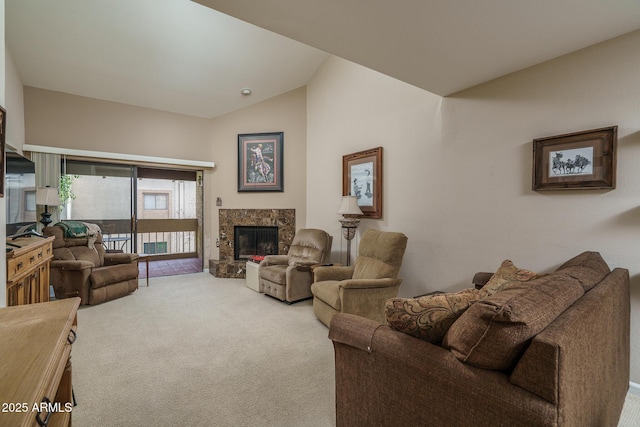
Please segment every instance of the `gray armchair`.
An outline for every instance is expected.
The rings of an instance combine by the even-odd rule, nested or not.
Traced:
[[[399,276],[400,269],[407,244],[407,238],[403,233],[382,231],[370,229],[363,234],[359,247],[359,253],[353,266],[343,267],[319,267],[314,271],[315,279],[311,289],[314,296],[313,303],[314,312],[320,321],[328,327],[333,316],[339,312],[353,314],[374,320],[382,324],[386,323],[384,311],[384,304],[387,299],[396,297],[402,280]]]
[[[296,233],[287,255],[268,255],[261,262],[259,268],[259,291],[291,304],[298,301],[312,297],[310,288],[312,282],[311,265],[323,263],[329,259],[332,241],[332,236],[322,230],[316,229],[300,229]]]

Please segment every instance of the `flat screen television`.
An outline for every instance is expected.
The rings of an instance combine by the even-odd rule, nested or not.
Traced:
[[[6,234],[8,237],[35,229],[37,224],[36,205],[35,163],[22,156],[15,152],[7,151],[6,156],[5,187],[6,215]]]

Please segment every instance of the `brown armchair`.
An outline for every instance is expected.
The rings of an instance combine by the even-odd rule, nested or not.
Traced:
[[[314,314],[328,327],[335,314],[340,312],[353,314],[371,319],[381,323],[385,323],[384,304],[387,299],[396,297],[402,280],[399,276],[399,272],[407,243],[407,238],[404,234],[396,232],[386,232],[370,229],[363,234],[359,247],[359,253],[353,266],[343,267],[320,267],[315,270],[315,283],[310,287],[314,296],[313,303]]]
[[[54,289],[56,299],[60,299],[78,296],[81,300],[81,305],[98,304],[127,295],[138,288],[138,255],[129,253],[106,253],[102,243],[102,234],[97,226],[93,225],[96,231],[88,231],[83,236],[81,232],[72,238],[62,225],[43,228],[43,235],[48,236],[54,236],[53,249],[54,258],[51,263],[50,282]]]
[[[300,229],[296,233],[287,255],[268,255],[261,262],[259,268],[259,291],[291,304],[298,301],[312,297],[310,289],[312,278],[310,266],[325,262],[329,259],[332,242],[332,236],[322,230],[316,229]]]

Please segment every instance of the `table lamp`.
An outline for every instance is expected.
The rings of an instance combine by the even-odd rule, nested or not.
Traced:
[[[48,211],[48,206],[57,206],[60,204],[60,200],[57,188],[48,187],[38,187],[36,190],[36,205],[44,205],[44,211],[41,215],[41,219],[40,221],[43,225],[43,227],[46,227],[52,222],[51,215]]]

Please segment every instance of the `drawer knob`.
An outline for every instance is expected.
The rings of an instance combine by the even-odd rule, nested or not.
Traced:
[[[69,344],[73,344],[75,341],[77,336],[76,332],[72,329],[71,329],[69,334],[67,340]]]

